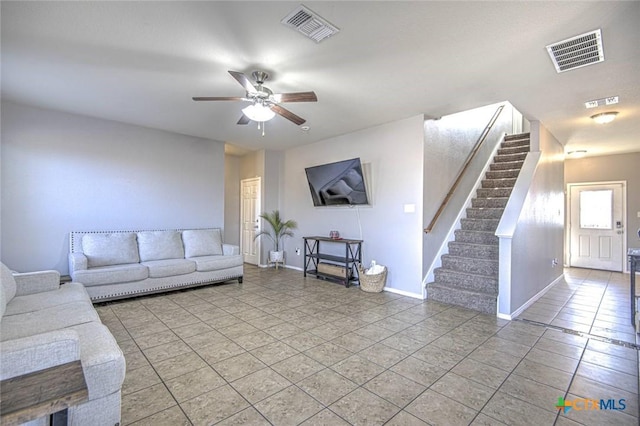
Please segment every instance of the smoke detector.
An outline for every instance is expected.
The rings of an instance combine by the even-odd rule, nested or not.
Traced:
[[[281,23],[293,29],[314,41],[318,43],[330,37],[339,32],[339,29],[320,16],[303,5],[301,5],[294,10],[281,20]]]
[[[604,57],[601,30],[597,30],[583,34],[546,46],[546,48],[557,71],[559,73],[579,68],[604,61]]]

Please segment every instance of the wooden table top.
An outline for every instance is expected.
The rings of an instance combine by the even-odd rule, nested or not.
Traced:
[[[52,414],[88,400],[88,391],[82,368],[81,362],[79,360],[31,373],[0,381],[0,418],[2,425],[6,426],[19,424]]]

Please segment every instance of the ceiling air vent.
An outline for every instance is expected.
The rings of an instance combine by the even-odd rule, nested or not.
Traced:
[[[304,6],[301,5],[281,20],[281,23],[299,32],[318,43],[323,40],[339,32],[339,29],[317,14]]]
[[[604,56],[601,33],[600,29],[574,37],[569,39],[546,46],[548,52],[558,73],[567,71],[604,61]]]

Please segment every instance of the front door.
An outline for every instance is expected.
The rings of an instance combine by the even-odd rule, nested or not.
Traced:
[[[579,184],[569,186],[570,230],[570,266],[623,272],[624,251],[623,242],[625,237],[624,224],[624,186],[622,182],[609,183]]]
[[[244,262],[251,264],[259,265],[260,239],[255,240],[255,235],[259,230],[260,199],[261,189],[261,179],[259,178],[245,179],[241,180],[241,252],[244,258]]]

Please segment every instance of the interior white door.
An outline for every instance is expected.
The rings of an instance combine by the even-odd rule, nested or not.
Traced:
[[[244,262],[251,264],[259,265],[260,239],[255,240],[255,235],[259,230],[259,220],[261,195],[261,178],[257,178],[245,179],[241,180],[241,252],[244,258]]]
[[[571,185],[569,189],[570,195],[570,266],[623,272],[623,240],[625,235],[624,226],[624,195],[622,183]]]

